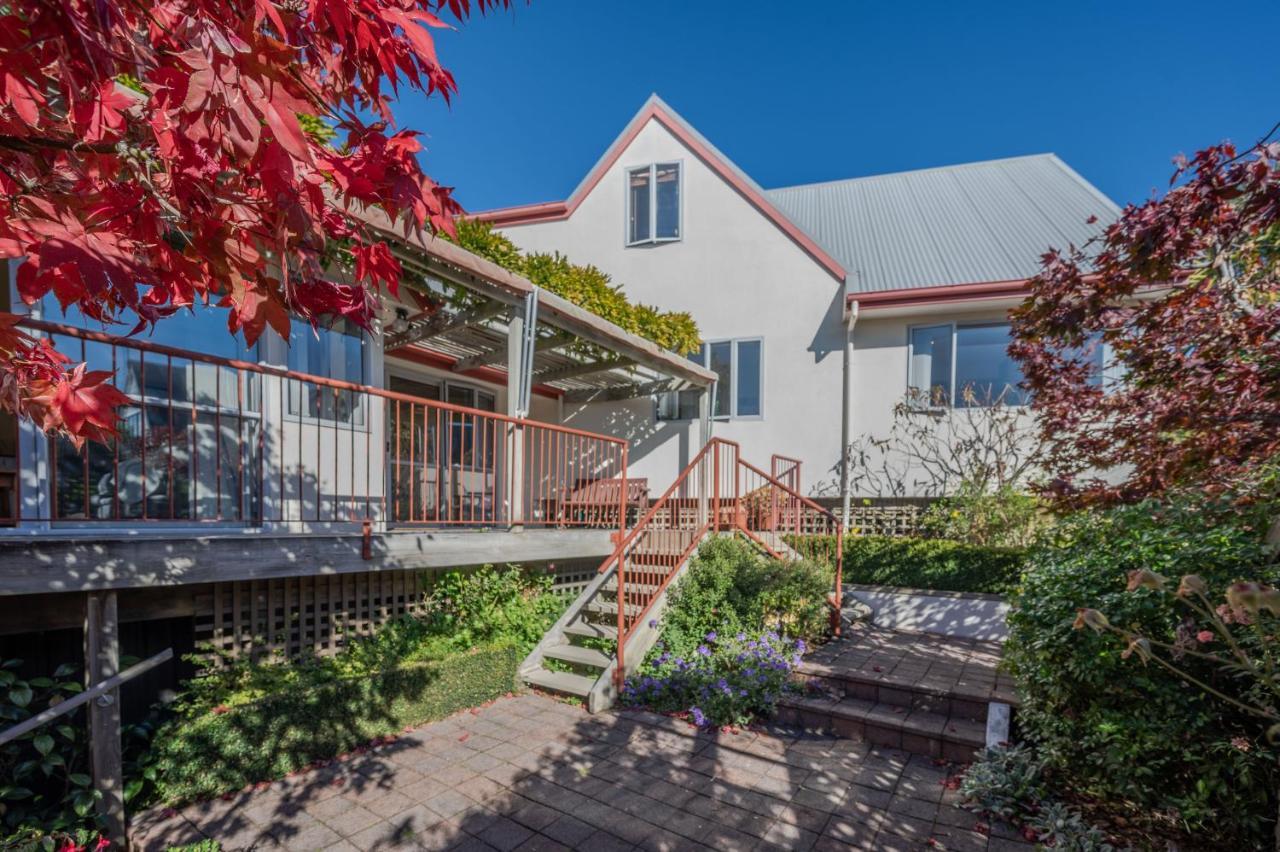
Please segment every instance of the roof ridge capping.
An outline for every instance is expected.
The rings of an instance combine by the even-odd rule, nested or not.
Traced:
[[[862,175],[774,187],[765,190],[770,194],[795,190],[820,188],[826,186],[936,172],[945,172],[1020,161],[1044,159],[1053,162],[1096,193],[1098,191],[1067,165],[1053,152],[1037,153],[968,161],[949,164]]]

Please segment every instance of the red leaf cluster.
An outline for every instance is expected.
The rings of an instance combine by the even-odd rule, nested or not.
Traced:
[[[377,207],[406,229],[450,229],[458,208],[449,191],[421,172],[417,133],[391,129],[389,99],[403,84],[448,98],[457,89],[452,75],[440,65],[430,29],[446,26],[439,16],[446,11],[457,19],[507,4],[508,0],[166,0],[144,4],[117,0],[12,3],[0,16],[0,258],[23,258],[16,277],[20,296],[30,304],[52,293],[60,303],[108,325],[129,317],[135,332],[199,301],[230,307],[230,331],[253,343],[268,326],[287,336],[291,316],[316,324],[342,317],[367,326],[381,288],[395,289],[401,269],[390,251],[343,214],[352,209]],[[124,399],[98,375],[76,370],[45,343],[20,334],[7,319],[0,333],[2,405],[74,436],[98,438],[113,431],[114,407]],[[332,281],[334,256],[352,258],[355,275],[347,282]],[[331,125],[342,144],[332,144],[315,129]]]
[[[1068,504],[1129,502],[1185,486],[1216,492],[1245,486],[1280,450],[1280,143],[1266,139],[1240,155],[1227,143],[1206,149],[1179,163],[1169,192],[1140,205],[1129,205],[1094,246],[1047,253],[1029,299],[1013,313],[1012,355],[1021,362],[1048,443],[1052,493]],[[1104,342],[1116,381],[1101,383],[1091,374],[1086,352]]]

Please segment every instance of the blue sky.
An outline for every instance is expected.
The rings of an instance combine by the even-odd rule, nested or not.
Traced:
[[[442,61],[455,73],[460,91],[452,106],[412,93],[395,110],[399,123],[428,133],[427,173],[457,188],[457,198],[470,210],[565,198],[650,93],[657,92],[762,185],[772,187],[1041,152],[1054,151],[1117,202],[1139,201],[1167,187],[1171,157],[1219,141],[1251,142],[1280,118],[1280,62],[1275,61],[1275,34],[1280,31],[1280,4],[1265,2],[1233,14],[1229,24],[1202,3],[1132,1],[1049,3],[714,2],[707,0],[626,4],[610,0],[517,0],[515,8],[438,35]]]

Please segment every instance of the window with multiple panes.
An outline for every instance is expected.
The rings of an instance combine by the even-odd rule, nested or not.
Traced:
[[[716,372],[718,377],[712,402],[712,417],[719,419],[737,419],[759,417],[763,414],[763,381],[762,340],[757,338],[712,341],[703,343],[699,351],[691,360]],[[698,415],[698,390],[658,395],[657,404],[657,419],[662,420],[682,420],[695,419]]]
[[[681,169],[679,162],[659,163],[627,169],[627,245],[674,241],[681,239]]]

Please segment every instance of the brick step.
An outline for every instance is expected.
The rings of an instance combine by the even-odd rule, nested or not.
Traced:
[[[986,726],[984,721],[952,717],[944,714],[848,697],[788,695],[779,700],[779,722],[803,727],[807,730],[827,732],[921,755],[956,762],[971,762],[977,752],[985,746]]]
[[[995,701],[1016,705],[1016,696],[981,686],[947,681],[911,680],[889,674],[851,670],[814,663],[806,660],[795,670],[796,681],[818,686],[830,693],[869,702],[981,722],[985,722],[990,702]]]

